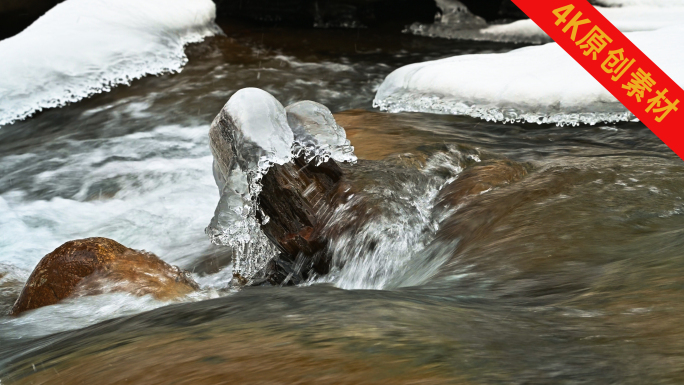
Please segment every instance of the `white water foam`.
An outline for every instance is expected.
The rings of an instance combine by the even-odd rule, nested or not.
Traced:
[[[0,195],[0,277],[0,298],[6,302],[0,308],[10,305],[7,301],[15,298],[31,271],[42,257],[66,241],[96,236],[111,238],[131,248],[151,251],[167,262],[189,269],[220,251],[207,241],[203,228],[210,219],[218,196],[211,171],[212,159],[207,135],[208,125],[189,126],[165,125],[152,130],[116,137],[74,141],[67,137],[54,140],[60,151],[38,145],[25,154],[0,156],[0,169],[7,172],[0,175],[0,186],[13,186]],[[113,317],[136,313],[168,304],[148,296],[139,297],[122,292],[91,297],[74,298],[10,319],[4,319],[0,312],[0,334],[9,338],[42,335],[89,325]],[[225,296],[230,280],[224,276],[232,270],[230,264],[217,273],[194,277],[203,289],[179,300],[193,301],[215,297],[220,290]],[[3,290],[9,291],[3,298]]]
[[[337,234],[328,244],[328,250],[332,255],[333,265],[330,273],[314,281],[331,283],[342,289],[372,289],[377,290],[420,285],[433,276],[439,268],[454,253],[457,242],[449,243],[433,242],[440,223],[445,217],[434,209],[434,202],[440,190],[460,174],[469,157],[473,159],[478,154],[466,154],[449,145],[448,150],[431,156],[422,170],[386,169],[383,175],[375,175],[378,179],[377,183],[369,186],[336,209],[328,225],[334,227],[339,223],[358,223],[356,205],[364,201],[378,210],[377,214],[357,228],[348,228]]]
[[[215,6],[211,0],[68,0],[56,6],[18,35],[0,42],[0,126],[24,119],[40,110],[62,106],[101,92],[107,92],[114,86],[131,82],[146,75],[180,71],[187,60],[183,49],[186,44],[199,41],[218,32],[218,27],[214,24]]]
[[[63,143],[68,152],[47,154],[39,148],[33,153],[21,155],[22,162],[16,162],[15,156],[0,157],[0,164],[8,173],[0,177],[0,182],[9,186],[11,179],[27,179],[23,186],[0,194],[0,263],[7,263],[30,271],[44,255],[68,240],[97,236],[112,238],[129,247],[152,251],[170,263],[188,265],[191,261],[187,257],[200,255],[207,243],[203,233],[204,226],[209,219],[217,196],[211,172],[212,158],[208,148],[207,126],[189,127],[163,126],[151,131],[87,142]],[[36,199],[33,195],[43,191],[49,191],[57,196]],[[44,170],[31,175],[33,167]]]
[[[489,54],[467,55],[409,65],[396,70],[386,78],[376,94],[374,106],[390,112],[409,111],[461,115],[466,115],[487,120],[509,122],[553,123],[561,125],[591,124],[635,120],[634,116],[614,97],[554,42],[543,46],[528,47],[501,54]],[[684,24],[647,32],[634,32],[626,35],[633,42],[677,83],[684,84]],[[630,76],[627,72],[621,81],[627,82]]]

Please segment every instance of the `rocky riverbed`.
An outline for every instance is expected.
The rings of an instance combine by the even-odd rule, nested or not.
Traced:
[[[456,55],[510,51],[519,45],[434,39],[406,34],[395,28],[319,29],[246,25],[233,21],[221,25],[224,34],[187,47],[188,62],[180,73],[146,77],[95,96],[0,128],[0,310],[9,313],[40,260],[70,241],[97,236],[114,257],[98,262],[94,290],[63,296],[60,301],[13,316],[0,315],[0,380],[1,384],[104,383],[385,383],[676,384],[682,382],[682,289],[683,163],[640,122],[563,127],[523,123],[503,124],[463,116],[381,112],[372,108],[374,93],[390,71],[410,63]],[[262,238],[241,237],[246,244],[270,245],[269,254],[230,244],[230,224],[237,206],[250,210]],[[279,142],[243,140],[255,118],[271,133],[300,144],[277,152]],[[118,280],[153,288],[158,284],[191,288],[160,297],[124,284],[109,292],[98,283]],[[277,153],[257,184],[251,183],[260,167],[259,147]],[[233,111],[226,104],[247,87],[263,90]],[[343,157],[335,160],[330,143],[313,139],[322,132],[333,138]],[[114,263],[123,254],[126,270]],[[247,263],[259,267],[245,275]],[[263,190],[251,201],[257,185]]]

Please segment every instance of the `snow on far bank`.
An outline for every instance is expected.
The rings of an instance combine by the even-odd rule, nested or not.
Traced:
[[[124,84],[146,75],[180,71],[187,60],[183,49],[185,44],[197,42],[220,31],[215,24],[215,4],[210,0],[67,0],[56,6],[18,35],[0,41],[0,126],[24,119],[42,109],[58,107],[80,100],[96,93],[108,91],[115,85]]]
[[[613,7],[634,6],[644,6],[663,7],[684,6],[684,0],[596,0],[597,3],[603,6]]]
[[[633,120],[634,116],[577,63],[554,42],[541,46],[528,47],[501,54],[465,55],[410,65],[397,69],[387,77],[378,90],[373,105],[389,112],[406,111],[461,115],[467,115],[488,120],[509,122],[522,121],[538,123],[554,123],[560,125],[589,124]],[[684,84],[684,24],[654,31],[628,33],[627,37],[679,84]]]
[[[546,43],[552,41],[549,36],[530,19],[521,20],[505,24],[498,24],[482,27],[471,27],[469,23],[465,23],[461,20],[476,17],[467,11],[459,13],[461,21],[455,23],[443,18],[439,19],[433,24],[428,25],[416,23],[407,28],[407,32],[423,36],[458,39],[488,41],[527,43]],[[600,4],[611,7],[595,7],[602,14],[622,32],[650,31],[682,23],[684,19],[684,0],[603,0]]]
[[[672,7],[639,6],[611,8],[596,7],[602,14],[622,32],[651,31],[674,25],[681,24],[684,19],[684,6]],[[516,21],[509,24],[495,25],[479,30],[482,34],[498,41],[504,40],[538,42],[547,42],[551,41],[547,34],[530,19]]]

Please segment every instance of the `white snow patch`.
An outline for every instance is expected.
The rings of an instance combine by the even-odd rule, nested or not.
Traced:
[[[199,41],[220,31],[215,24],[215,4],[210,0],[68,0],[56,6],[18,35],[0,42],[0,126],[24,119],[42,109],[58,107],[80,100],[96,93],[108,91],[115,85],[126,84],[145,75],[179,71],[187,61],[183,48],[186,44]]]
[[[680,6],[684,6],[684,0],[599,0],[600,5],[612,7],[637,6],[667,7]]]
[[[379,88],[374,101],[374,106],[392,112],[409,111],[461,115],[468,115],[489,120],[509,122],[520,121],[543,123],[570,124],[627,121],[635,117],[589,74],[554,42],[543,46],[528,47],[501,54],[464,55],[440,60],[409,65],[398,69],[388,76]],[[648,32],[637,32],[626,34],[635,44],[678,84],[684,83],[684,24]],[[631,70],[624,75],[626,83]]]
[[[490,41],[528,43],[545,43],[553,41],[550,37],[530,19],[521,20],[505,24],[496,24],[482,27],[479,23],[485,23],[480,18],[472,14],[462,4],[458,12],[454,14],[458,16],[448,18],[437,16],[434,24],[427,24],[415,23],[407,28],[406,32],[424,36],[456,39]],[[595,8],[622,32],[649,31],[679,24],[684,20],[684,0],[605,0]],[[448,10],[441,5],[438,0],[438,5],[443,9],[442,13],[447,14]]]
[[[597,10],[622,32],[649,31],[660,29],[669,26],[681,24],[684,19],[684,6],[674,7],[653,7],[640,5],[621,8],[609,8],[597,7]],[[530,19],[516,21],[509,24],[493,25],[479,31],[485,35],[485,39],[489,38],[499,41],[536,42],[547,42],[551,41],[547,34]]]

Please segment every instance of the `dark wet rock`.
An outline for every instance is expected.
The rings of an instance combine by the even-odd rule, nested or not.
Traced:
[[[511,20],[525,19],[529,17],[510,0],[504,0],[501,4],[499,8],[498,14],[500,18]]]
[[[218,16],[239,18],[245,20],[271,24],[293,24],[305,26],[332,27],[349,27],[372,26],[380,23],[391,22],[409,23],[416,21],[428,21],[432,19],[437,9],[433,0],[254,0],[250,1],[232,0],[216,0]]]
[[[251,286],[292,286],[300,284],[306,281],[314,272],[310,269],[311,263],[308,264],[309,269],[305,271],[304,266],[305,262],[310,259],[301,254],[293,261],[292,257],[285,253],[281,253],[275,258],[269,261],[265,267],[260,271],[249,281],[245,281],[241,284],[249,284]]]
[[[263,187],[260,197],[259,204],[262,210],[271,219],[261,226],[267,236],[280,246],[282,250],[290,255],[296,255],[301,252],[312,255],[321,249],[325,244],[325,240],[321,238],[320,230],[330,216],[332,211],[339,203],[338,189],[343,174],[341,169],[333,159],[319,165],[308,164],[301,158],[297,158],[294,162],[283,165],[274,165],[264,177],[262,181]]]
[[[0,3],[0,40],[10,37],[17,34],[27,27],[46,12],[57,4],[63,0],[2,0]]]
[[[263,212],[270,219],[262,224],[262,229],[269,239],[279,246],[282,253],[266,267],[265,272],[254,282],[259,283],[266,280],[273,284],[296,284],[308,278],[313,274],[323,275],[328,273],[330,268],[330,257],[326,252],[329,234],[324,231],[335,209],[344,201],[350,190],[350,186],[343,179],[343,171],[335,161],[331,159],[319,165],[312,163],[307,164],[302,157],[283,165],[274,165],[262,179],[263,187],[258,204]]]
[[[512,20],[525,19],[529,17],[514,4],[512,0],[459,0],[473,13],[483,18],[488,21],[500,20],[501,19]],[[605,4],[600,0],[588,0],[592,5],[605,6]]]
[[[459,0],[474,14],[479,16],[488,21],[491,21],[504,18],[509,19],[515,19],[526,18],[525,14],[510,0]]]
[[[149,294],[160,300],[167,300],[179,297],[198,289],[198,285],[192,280],[186,272],[163,261],[153,254],[128,248],[110,239],[104,238],[90,238],[79,240],[69,241],[44,257],[38,264],[29,278],[10,314],[16,315],[26,311],[54,304],[68,297],[100,294],[104,292],[127,292],[140,296]]]

